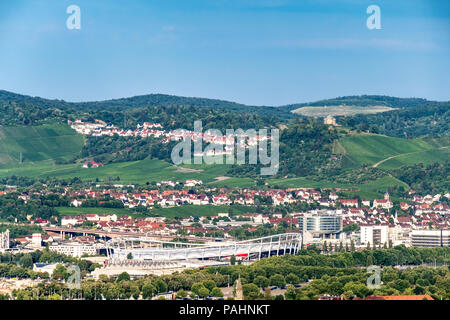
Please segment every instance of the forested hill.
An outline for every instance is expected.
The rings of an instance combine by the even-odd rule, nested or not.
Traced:
[[[382,134],[390,136],[406,138],[417,137],[428,135],[434,136],[439,135],[448,135],[450,132],[450,102],[437,102],[424,105],[375,114],[360,114],[349,117],[345,117],[338,119],[341,124],[354,129],[358,128],[362,131],[368,131],[372,133]]]
[[[264,106],[251,106],[222,100],[202,98],[184,97],[160,94],[153,94],[101,101],[89,102],[69,102],[62,100],[53,100],[28,96],[0,90],[0,125],[36,125],[48,121],[63,121],[75,117],[79,117],[81,113],[116,124],[123,124],[125,110],[130,125],[134,125],[136,121],[147,119],[149,115],[143,117],[142,112],[150,112],[155,121],[164,121],[154,114],[158,108],[163,108],[157,112],[170,113],[173,107],[197,114],[201,113],[210,114],[212,109],[219,118],[221,113],[227,114],[231,117],[241,120],[241,116],[263,118],[264,125],[272,125],[302,117],[307,114],[295,114],[291,111],[304,107],[309,108],[310,116],[318,116],[313,110],[325,106],[338,106],[334,109],[339,109],[343,106],[353,106],[359,110],[349,113],[345,119],[338,119],[339,123],[352,127],[361,126],[363,131],[368,131],[363,127],[376,128],[370,132],[402,137],[419,136],[423,135],[448,133],[449,102],[437,102],[419,98],[400,98],[375,95],[347,96],[307,103],[295,104],[280,107]],[[375,106],[389,108],[382,113],[371,115],[365,115],[363,109],[369,109]],[[251,122],[242,124],[246,127],[255,123]],[[133,114],[140,114],[135,120]]]
[[[330,99],[320,100],[315,102],[291,104],[279,107],[281,109],[285,111],[292,111],[302,107],[327,106],[339,106],[343,105],[350,106],[359,106],[363,107],[378,106],[384,106],[394,108],[404,108],[417,107],[429,104],[433,104],[436,102],[420,98],[400,98],[387,96],[375,95],[362,95],[360,96],[346,96]]]
[[[114,99],[101,101],[81,102],[69,102],[62,100],[53,100],[18,94],[2,90],[0,90],[0,103],[7,104],[11,103],[32,105],[35,108],[43,110],[48,109],[74,110],[85,111],[122,111],[136,108],[157,106],[164,107],[172,106],[199,107],[206,107],[214,109],[230,110],[245,113],[253,113],[265,116],[276,116],[282,118],[293,118],[296,116],[289,112],[272,106],[251,106],[223,100],[192,97],[185,97],[161,94],[153,94],[143,95],[126,98]]]

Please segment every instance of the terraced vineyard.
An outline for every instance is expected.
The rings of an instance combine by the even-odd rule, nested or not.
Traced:
[[[335,143],[335,152],[344,156],[344,166],[350,168],[354,168],[366,165],[383,168],[390,169],[421,162],[427,164],[432,162],[449,160],[448,151],[449,142],[447,138],[429,140],[421,139],[412,139],[410,140],[379,135],[372,135],[366,134],[364,135],[356,135],[343,138]]]
[[[40,126],[30,126],[0,127],[0,168],[17,167],[21,165],[33,164],[37,162],[48,161],[52,162],[56,160],[68,160],[80,152],[84,142],[83,137],[66,125],[49,124]],[[20,163],[22,153],[22,164]]]

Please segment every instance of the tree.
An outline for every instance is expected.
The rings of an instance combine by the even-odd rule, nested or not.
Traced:
[[[268,281],[270,280],[266,278],[268,277],[262,276],[258,276],[254,279],[253,283],[257,285],[259,287],[263,289],[269,286],[270,282]]]
[[[108,284],[107,288],[106,286],[106,291],[104,291],[104,295],[106,299],[106,300],[110,300],[117,299],[119,296],[120,295],[120,291],[118,287],[114,284]]]
[[[33,267],[33,259],[31,255],[30,254],[26,254],[20,258],[19,263],[22,267],[30,269],[34,268]]]
[[[140,295],[140,291],[138,286],[136,285],[132,285],[130,288],[130,292],[132,296],[135,300],[139,299]]]
[[[287,283],[291,284],[295,285],[293,284],[298,284],[300,282],[299,278],[296,274],[292,273],[291,273],[287,275],[285,279]]]
[[[236,263],[236,259],[235,255],[232,255],[230,259],[230,264],[234,266]]]
[[[67,270],[62,264],[58,264],[55,268],[52,274],[52,278],[59,280],[65,279],[67,274]]]
[[[417,295],[422,295],[426,293],[425,289],[420,286],[417,285],[413,290],[414,294]]]
[[[373,265],[373,258],[371,254],[370,253],[367,257],[366,266],[370,266]]]
[[[127,272],[123,272],[118,276],[116,281],[119,282],[126,281],[130,281],[130,276]]]
[[[371,291],[366,285],[361,283],[357,282],[350,281],[344,285],[343,290],[345,292],[350,292],[350,291],[359,297],[362,298],[366,297]]]
[[[201,287],[198,291],[198,295],[203,298],[205,298],[209,296],[210,292],[206,287]]]
[[[294,287],[293,285],[289,285],[288,284],[287,289],[285,293],[285,296],[287,300],[295,300],[297,295],[297,291]]]
[[[158,292],[159,293],[163,293],[168,291],[167,283],[160,279],[158,279],[154,284]]]
[[[216,297],[223,297],[223,293],[221,289],[217,287],[216,287],[212,289],[211,292],[211,296]]]
[[[131,252],[130,251],[127,255],[127,259],[131,260],[132,258],[133,260],[133,256]]]
[[[200,296],[199,291],[200,293],[200,289],[204,287],[204,284],[200,282],[198,282],[194,283],[191,287],[191,291],[197,295]]]
[[[257,298],[258,298],[260,292],[259,287],[252,283],[248,284],[246,284],[242,286],[243,293],[244,297],[244,299],[249,300],[254,300]]]
[[[203,282],[204,287],[206,287],[210,292],[215,286],[216,288],[216,283],[212,280],[207,280]]]
[[[178,291],[176,296],[180,298],[186,298],[188,294],[188,292],[182,289]]]
[[[53,294],[48,296],[47,299],[48,300],[61,300],[61,296],[59,294],[55,293]]]
[[[142,291],[143,299],[148,299],[152,298],[157,291],[156,287],[151,283],[149,282],[150,283],[145,283],[142,288]]]
[[[280,274],[276,274],[270,277],[270,284],[274,286],[281,287],[285,286],[286,282],[284,277]]]

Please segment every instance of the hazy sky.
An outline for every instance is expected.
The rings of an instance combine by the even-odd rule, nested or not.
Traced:
[[[450,1],[444,0],[278,0],[130,0],[124,1],[102,0],[0,0],[0,89],[31,95],[75,101],[99,100],[152,93],[157,93],[225,99],[253,105],[280,105],[357,94],[379,94],[406,97],[419,97],[450,101]],[[370,30],[366,27],[367,7],[374,4],[381,8],[381,30]],[[68,30],[66,8],[73,3],[81,8],[81,30]]]

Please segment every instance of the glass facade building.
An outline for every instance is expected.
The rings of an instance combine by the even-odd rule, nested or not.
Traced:
[[[342,231],[342,216],[334,214],[317,212],[315,213],[307,213],[303,216],[299,218],[299,228],[301,232],[307,231],[314,233],[337,233]]]

